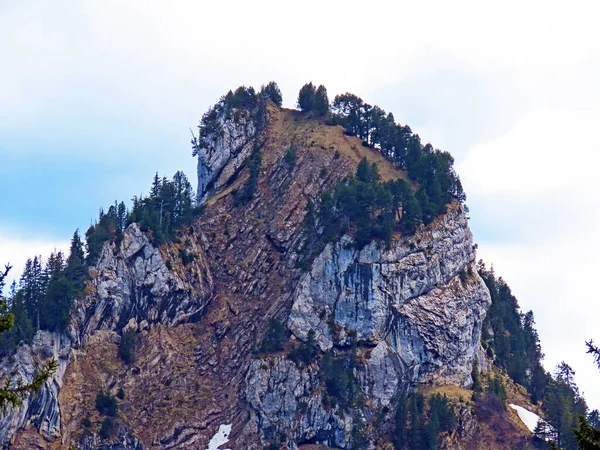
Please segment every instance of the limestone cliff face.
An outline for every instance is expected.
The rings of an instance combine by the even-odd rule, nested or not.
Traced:
[[[0,362],[5,374],[17,369],[27,380],[44,357],[60,357],[61,369],[53,381],[20,408],[0,420],[0,442],[13,448],[59,448],[143,450],[152,448],[204,450],[223,426],[232,426],[225,448],[260,449],[284,435],[284,444],[292,450],[305,443],[320,443],[335,448],[347,448],[356,443],[358,429],[367,439],[365,446],[387,439],[399,395],[421,384],[469,385],[473,361],[479,349],[480,326],[490,301],[489,294],[474,268],[475,251],[465,215],[459,205],[449,205],[448,212],[409,238],[396,235],[388,248],[374,241],[359,251],[352,246],[350,235],[326,246],[306,267],[303,262],[307,240],[304,223],[308,199],[317,200],[321,192],[355,171],[362,156],[377,164],[384,180],[403,176],[376,151],[363,146],[357,138],[346,136],[340,127],[329,127],[298,112],[268,106],[269,124],[262,132],[251,115],[242,112],[220,116],[214,132],[203,137],[196,150],[198,156],[199,196],[207,207],[201,216],[174,241],[157,248],[137,225],[129,226],[121,243],[106,242],[96,267],[91,270],[85,296],[77,302],[69,331],[61,336],[39,333],[33,345],[20,347],[13,362]],[[353,372],[364,406],[351,410],[324,402],[323,351],[342,356],[354,346],[359,358]],[[242,206],[231,195],[247,178],[244,162],[260,138],[262,159],[254,198]],[[95,397],[100,391],[124,392],[111,436],[102,439],[99,432],[103,418],[95,409]],[[287,326],[289,338],[281,352],[262,354],[258,349],[273,317]],[[315,331],[319,351],[311,364],[298,364],[289,359],[289,351],[307,339],[309,330]],[[136,331],[139,341],[135,362],[127,365],[116,356],[120,339],[125,331]],[[293,143],[298,153],[293,165],[284,157]],[[194,257],[185,265],[179,255],[183,249]]]
[[[139,331],[157,323],[172,326],[188,321],[192,316],[201,314],[206,307],[210,297],[212,286],[210,271],[201,258],[196,259],[188,269],[186,278],[168,269],[159,250],[151,244],[148,238],[135,223],[126,230],[120,246],[113,242],[105,244],[96,267],[91,270],[91,281],[87,287],[89,294],[78,303],[75,310],[72,331],[74,339],[78,344],[96,330],[112,330],[120,333],[126,330]]]
[[[36,395],[25,399],[21,407],[5,415],[0,416],[0,444],[4,446],[8,444],[19,428],[33,426],[41,433],[49,437],[55,438],[60,436],[60,429],[61,417],[58,399],[60,389],[71,351],[71,342],[69,338],[63,335],[42,331],[38,331],[31,345],[22,345],[18,347],[14,356],[0,361],[0,379],[9,376],[16,380],[20,379],[27,383],[31,381],[36,373],[46,360],[54,358],[60,363],[54,378],[45,384]]]
[[[482,322],[491,301],[489,292],[475,270],[475,253],[466,217],[458,206],[453,206],[448,213],[410,239],[395,241],[388,250],[373,242],[360,250],[353,249],[349,236],[326,247],[299,281],[287,325],[297,338],[305,341],[309,330],[315,331],[317,341],[322,350],[347,348],[350,344],[349,331],[355,331],[358,345],[364,347],[364,365],[356,372],[362,393],[369,401],[372,412],[391,405],[401,393],[413,388],[419,383],[470,385],[472,365],[478,349]],[[347,417],[343,411],[327,411],[322,407],[320,385],[312,367],[300,370],[291,362],[278,360],[274,363],[256,362],[251,366],[247,380],[247,397],[256,412],[255,423],[268,441],[281,434],[289,437],[288,445],[313,439],[344,448],[351,440],[352,422],[357,417]],[[369,412],[363,411],[365,419]]]
[[[220,114],[213,129],[205,136],[201,138],[195,151],[198,159],[197,169],[198,181],[198,189],[197,194],[199,199],[205,199],[209,190],[217,190],[237,172],[252,151],[254,139],[258,128],[249,111],[241,109],[232,114]]]

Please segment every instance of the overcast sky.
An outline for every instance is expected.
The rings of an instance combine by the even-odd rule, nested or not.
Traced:
[[[26,258],[65,248],[75,228],[85,231],[101,206],[147,192],[155,171],[170,176],[180,168],[196,183],[189,131],[220,95],[242,84],[256,86],[275,79],[284,93],[284,106],[293,107],[298,90],[307,80],[327,86],[330,96],[349,91],[394,113],[396,119],[420,134],[422,140],[453,154],[468,197],[472,228],[481,258],[509,283],[523,310],[534,309],[548,370],[564,359],[576,370],[576,379],[591,407],[600,408],[600,374],[585,351],[584,340],[600,339],[599,255],[600,183],[597,171],[600,149],[596,134],[600,124],[600,35],[598,2],[508,1],[501,2],[421,1],[324,2],[238,1],[12,1],[0,0],[0,234],[0,263],[11,262],[17,277]]]

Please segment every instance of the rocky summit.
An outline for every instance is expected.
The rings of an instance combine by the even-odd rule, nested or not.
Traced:
[[[214,109],[195,144],[194,153],[198,161],[198,214],[170,240],[158,244],[149,231],[135,222],[129,225],[119,239],[106,240],[73,309],[65,332],[38,331],[32,343],[18,346],[14,355],[1,360],[0,373],[30,382],[40,364],[53,357],[60,363],[57,372],[38,392],[0,418],[0,442],[3,448],[22,449],[243,449],[394,448],[402,402],[417,392],[445,395],[457,417],[454,429],[441,434],[441,447],[454,449],[487,448],[528,448],[530,435],[510,411],[499,412],[496,419],[476,413],[476,403],[471,399],[474,377],[495,370],[481,344],[482,326],[492,298],[477,269],[476,251],[463,203],[455,201],[413,233],[394,230],[387,242],[376,237],[359,246],[353,225],[329,241],[321,238],[327,225],[312,218],[312,206],[321,204],[322,195],[354,176],[362,160],[377,168],[381,183],[402,180],[415,191],[419,184],[375,147],[319,115],[282,108],[270,101],[256,105]],[[105,428],[101,394],[119,404]],[[515,401],[525,402],[523,390],[511,384],[507,394]],[[127,341],[136,356],[122,357]],[[492,425],[504,430],[493,437]],[[316,221],[314,233],[306,223]]]

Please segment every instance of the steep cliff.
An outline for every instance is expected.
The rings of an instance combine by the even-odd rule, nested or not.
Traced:
[[[389,441],[398,396],[421,385],[470,385],[474,359],[479,350],[481,325],[490,301],[489,293],[474,267],[475,251],[465,214],[460,204],[450,205],[447,212],[409,238],[396,234],[389,246],[375,241],[357,250],[350,235],[328,244],[305,265],[307,238],[304,222],[307,202],[353,173],[362,157],[376,164],[384,180],[407,178],[374,149],[362,145],[359,139],[345,135],[342,128],[269,104],[267,128],[255,123],[256,115],[242,112],[216,116],[214,132],[205,134],[198,146],[198,195],[206,207],[190,228],[181,230],[175,241],[156,248],[146,233],[133,223],[120,242],[107,242],[86,288],[86,295],[76,303],[69,332],[62,336],[39,333],[33,345],[20,347],[14,360],[1,362],[6,374],[16,370],[27,380],[39,360],[58,355],[62,368],[54,379],[20,408],[2,419],[0,441],[14,448],[54,448],[109,449],[191,448],[204,450],[223,425],[232,425],[226,447],[256,449],[281,440],[289,448],[318,443],[338,448],[363,447]],[[354,352],[358,361],[351,372],[360,401],[352,409],[327,401],[323,369],[329,354],[337,358]],[[104,419],[94,406],[99,392],[122,393],[117,414],[108,433],[99,433]],[[248,178],[247,157],[258,147],[262,155],[255,195],[243,205],[235,197]],[[273,317],[287,326],[288,334],[282,350],[266,354],[259,347]],[[125,332],[137,333],[136,359],[127,365],[118,357],[117,350]],[[310,363],[294,362],[288,355],[309,339],[312,329],[318,346]],[[292,144],[297,151],[293,161],[286,157]],[[182,250],[193,258],[182,260]]]
[[[337,244],[329,244],[313,263],[310,270],[301,277],[293,294],[293,302],[287,325],[297,339],[306,340],[309,330],[315,331],[318,344],[323,351],[333,348],[345,349],[351,345],[349,334],[352,330],[359,348],[362,364],[356,371],[361,393],[369,404],[358,418],[356,407],[352,416],[340,409],[326,410],[321,403],[322,384],[313,366],[302,369],[283,357],[254,361],[247,376],[247,397],[256,414],[254,422],[267,441],[284,434],[291,449],[296,442],[315,440],[343,448],[351,442],[356,419],[366,423],[385,407],[389,408],[402,393],[412,389],[419,383],[470,385],[472,365],[479,347],[481,324],[490,303],[489,293],[474,268],[475,253],[465,217],[459,207],[453,207],[447,214],[409,239],[395,241],[388,250],[373,243],[360,250],[353,249],[348,236]]]
[[[197,194],[199,199],[205,199],[209,190],[217,190],[238,171],[252,151],[254,140],[257,136],[258,129],[251,112],[241,109],[234,115],[223,114],[218,117],[212,131],[202,138],[196,149],[196,153],[198,160],[197,168],[198,184]]]

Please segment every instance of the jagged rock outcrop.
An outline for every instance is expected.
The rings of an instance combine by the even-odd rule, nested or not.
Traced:
[[[295,442],[307,442],[311,441],[328,442],[342,448],[349,442],[352,429],[352,418],[337,409],[329,411],[324,407],[320,390],[320,381],[318,371],[311,367],[302,370],[297,367],[295,363],[285,357],[277,357],[267,363],[257,360],[251,364],[246,378],[248,402],[256,412],[257,427],[265,441],[274,441],[285,435],[293,449]]]
[[[232,425],[227,448],[261,449],[282,436],[291,450],[305,443],[321,443],[337,448],[348,448],[364,435],[368,446],[391,431],[398,395],[424,383],[468,385],[484,316],[490,301],[488,291],[474,268],[475,252],[465,213],[459,205],[449,205],[448,212],[410,238],[395,236],[388,248],[374,242],[357,251],[350,236],[326,246],[313,260],[306,258],[305,214],[308,200],[318,201],[319,195],[353,172],[363,156],[380,166],[383,181],[407,176],[355,137],[344,135],[342,127],[330,127],[306,115],[269,106],[269,126],[261,131],[251,110],[232,110],[215,116],[210,130],[203,134],[194,151],[198,155],[199,197],[206,205],[204,212],[172,242],[157,248],[137,225],[130,225],[120,243],[106,243],[83,296],[77,303],[62,351],[65,364],[70,360],[57,403],[47,396],[42,409],[52,426],[36,426],[47,440],[65,446],[74,443],[87,450],[98,449],[188,448],[204,450],[223,424]],[[364,403],[360,409],[324,402],[326,388],[321,370],[325,351],[344,356],[356,350],[358,359],[352,374]],[[119,401],[118,428],[109,439],[100,439],[101,418],[93,403],[98,392],[125,393]],[[249,178],[244,163],[260,140],[261,161],[253,197],[243,206],[230,194]],[[289,338],[282,351],[260,355],[260,343],[273,316],[287,326]],[[116,353],[121,334],[129,330],[139,332],[139,356],[131,365],[122,362]],[[287,356],[313,329],[319,348],[312,362],[297,364]],[[6,419],[12,428],[4,434],[4,443],[13,438],[15,429],[32,424],[34,414],[30,408],[15,412]],[[285,156],[293,144],[297,154],[292,165]],[[21,348],[23,364],[36,350]],[[192,262],[184,263],[179,255],[184,251],[193,255]],[[84,437],[81,419],[90,418]],[[16,448],[28,448],[21,441]]]
[[[168,269],[162,255],[136,223],[127,228],[120,245],[113,242],[106,243],[96,265],[90,272],[91,280],[86,288],[91,293],[77,303],[74,313],[73,331],[74,337],[79,343],[94,331],[103,329],[121,332],[126,329],[136,331],[147,328],[150,324],[157,323],[172,326],[188,321],[192,316],[200,314],[206,307],[209,300],[212,287],[211,275],[196,245],[192,244],[191,252],[197,256],[186,273],[194,275],[192,280],[185,279],[180,275]]]
[[[25,399],[20,407],[5,415],[0,415],[0,443],[3,447],[7,445],[18,429],[31,426],[38,430],[41,434],[53,438],[60,436],[61,413],[58,400],[59,392],[71,352],[71,340],[62,334],[38,330],[31,345],[24,344],[17,347],[15,355],[0,361],[0,379],[10,378],[14,381],[20,380],[24,383],[30,383],[35,375],[47,360],[54,358],[58,361],[58,368],[53,378],[46,383],[38,392]]]
[[[65,333],[54,333],[38,331],[31,345],[19,345],[13,358],[6,358],[0,362],[0,378],[9,375],[13,378],[29,382],[44,362],[51,358],[57,359],[59,367],[55,375],[34,395],[25,400],[22,406],[0,418],[0,445],[6,446],[14,438],[16,430],[33,426],[42,436],[51,439],[61,437],[61,412],[59,402],[59,394],[67,366],[74,353],[98,330],[111,330],[121,333],[125,330],[139,331],[157,323],[169,326],[180,324],[201,313],[206,307],[210,299],[212,281],[197,244],[189,243],[189,251],[196,256],[194,260],[184,271],[169,270],[162,255],[135,223],[126,229],[121,243],[109,242],[105,244],[95,267],[91,269],[91,278],[86,287],[86,295],[75,304],[71,328]],[[124,443],[132,441],[133,437],[125,437],[120,447],[93,447],[89,442],[85,448],[118,448],[139,450],[141,443],[129,445]]]
[[[304,340],[310,328],[315,330],[320,347],[324,350],[331,348],[333,344],[349,344],[344,329],[356,330],[359,342],[375,345],[389,335],[391,329],[399,327],[395,322],[397,313],[413,320],[425,315],[420,304],[411,309],[407,304],[437,288],[449,286],[452,279],[458,276],[474,280],[474,284],[465,288],[477,290],[473,299],[459,299],[466,305],[463,314],[472,315],[472,331],[479,327],[490,301],[489,294],[482,281],[474,272],[475,251],[465,215],[458,206],[453,206],[448,213],[412,238],[393,242],[389,249],[382,248],[378,243],[374,242],[357,251],[348,236],[335,244],[329,244],[315,260],[309,272],[300,281],[288,324],[293,333]],[[454,287],[438,305],[438,311],[432,311],[431,332],[441,324],[434,317],[449,317],[449,311],[444,311],[461,292],[457,290],[458,286]],[[342,328],[339,336],[333,337],[331,321]],[[445,292],[435,292],[436,299]],[[416,316],[412,310],[419,311]]]
[[[205,136],[201,138],[195,150],[198,160],[197,164],[198,186],[197,195],[199,200],[204,200],[209,190],[217,190],[227,182],[239,169],[252,151],[255,138],[259,128],[251,111],[239,108],[235,113],[222,112],[217,118],[211,130]]]

